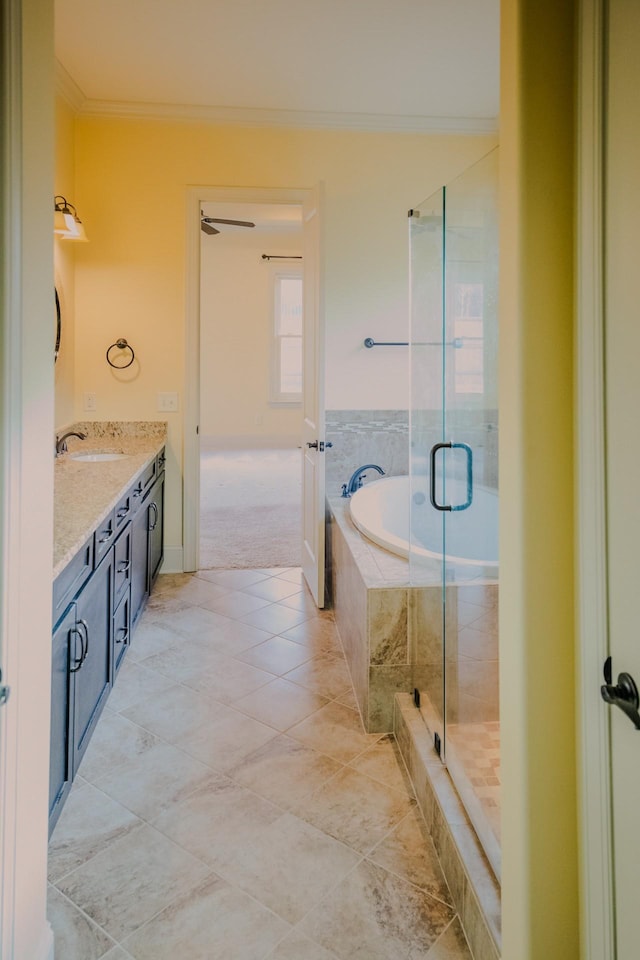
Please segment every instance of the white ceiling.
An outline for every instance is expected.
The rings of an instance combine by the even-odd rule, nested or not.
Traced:
[[[327,120],[343,117],[346,125],[365,115],[378,118],[382,129],[392,116],[416,124],[419,118],[494,123],[498,112],[499,0],[55,0],[57,57],[78,88],[85,112],[114,111],[114,103],[219,108],[241,116],[246,111],[290,111]]]

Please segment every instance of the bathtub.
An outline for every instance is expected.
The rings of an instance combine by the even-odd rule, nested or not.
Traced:
[[[446,538],[447,554],[443,559],[449,563],[482,568],[488,573],[498,571],[498,496],[496,491],[474,485],[472,505],[465,511],[444,514],[434,509],[430,502],[423,477],[414,478],[413,510],[410,518],[411,477],[407,476],[393,476],[370,482],[358,490],[349,501],[351,519],[362,534],[373,542],[402,557],[426,560],[442,561],[442,529],[443,517],[447,518]],[[410,523],[414,535],[410,534]]]

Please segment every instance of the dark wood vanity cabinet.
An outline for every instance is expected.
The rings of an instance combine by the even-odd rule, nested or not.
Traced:
[[[164,455],[162,451],[98,528],[82,549],[56,578],[53,591],[52,685],[49,832],[53,830],[89,741],[131,641],[133,627],[141,612],[158,573],[163,557],[164,498]]]

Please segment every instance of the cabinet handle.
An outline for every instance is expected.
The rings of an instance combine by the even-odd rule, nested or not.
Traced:
[[[121,520],[125,517],[126,517],[131,507],[127,506],[126,507],[121,509],[117,514],[117,520]]]
[[[119,628],[119,632],[122,634],[121,638],[116,641],[118,643],[126,643],[128,639],[129,632],[127,628],[121,627],[123,628]]]
[[[149,532],[153,531],[156,527],[158,522],[159,516],[159,511],[156,503],[152,501],[148,506],[153,509],[155,513],[155,518],[152,525],[149,526]]]
[[[89,650],[89,628],[87,623],[85,619],[80,618],[78,622],[83,625],[85,636],[85,645],[84,654],[80,666],[81,666],[87,658]]]
[[[75,656],[75,644],[74,647],[74,658],[73,663],[69,668],[69,673],[74,673],[79,670],[85,658],[84,641],[83,635],[77,626],[71,628],[69,632],[70,637],[74,635],[80,637],[81,650],[79,658]]]
[[[143,491],[143,488],[141,482],[133,492],[133,497],[138,498],[142,495]]]
[[[108,541],[113,535],[113,529],[109,529],[108,531],[106,530],[101,531],[106,534],[106,536],[98,540],[98,543],[102,544],[108,542]]]
[[[126,573],[128,570],[130,566],[130,561],[128,560],[124,560],[126,561],[123,561],[121,566],[116,569],[116,573],[119,574]]]

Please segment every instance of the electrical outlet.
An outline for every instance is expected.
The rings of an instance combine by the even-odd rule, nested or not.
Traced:
[[[163,412],[174,412],[178,411],[178,392],[159,392],[157,395],[157,410]]]
[[[97,407],[97,400],[96,393],[92,392],[84,392],[84,411],[96,411]]]

